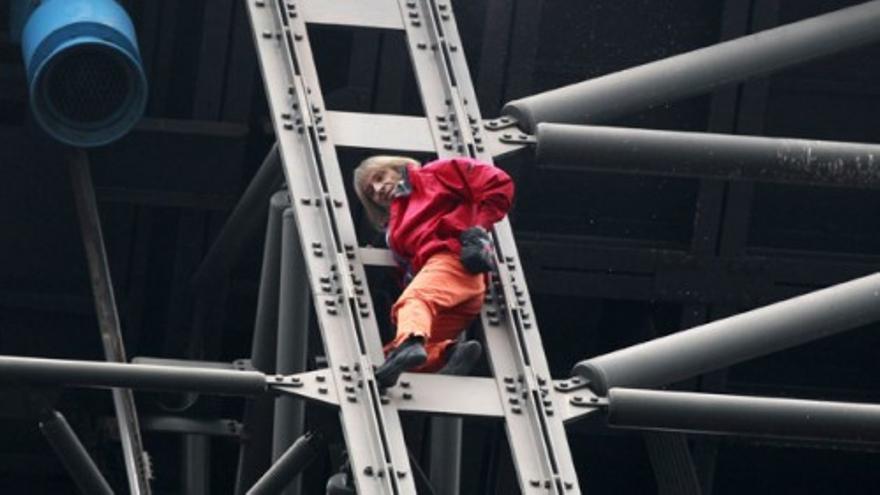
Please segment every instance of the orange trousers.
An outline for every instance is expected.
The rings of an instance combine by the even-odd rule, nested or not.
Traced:
[[[478,315],[482,306],[486,288],[484,274],[471,274],[462,265],[457,254],[443,252],[433,255],[415,276],[392,307],[390,320],[397,325],[397,333],[395,339],[384,347],[386,355],[412,335],[424,337],[428,357],[426,363],[412,371],[421,372],[435,372],[445,364],[444,352]]]

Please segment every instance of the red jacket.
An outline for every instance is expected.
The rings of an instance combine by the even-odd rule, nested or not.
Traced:
[[[479,225],[488,230],[507,213],[511,205],[515,187],[508,174],[499,168],[467,157],[433,161],[420,168],[409,166],[404,177],[401,194],[394,198],[390,206],[387,237],[389,246],[398,258],[409,264],[409,271],[413,274],[417,273],[431,255],[443,251],[457,253],[461,250],[459,236],[465,229]]]

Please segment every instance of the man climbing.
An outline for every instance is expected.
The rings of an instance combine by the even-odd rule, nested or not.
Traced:
[[[354,188],[374,226],[385,231],[387,242],[401,268],[405,289],[391,309],[391,320],[397,327],[396,338],[385,346],[386,360],[374,373],[379,386],[385,388],[394,385],[403,371],[467,374],[479,358],[482,349],[477,341],[458,342],[457,338],[480,312],[486,289],[486,273],[494,267],[491,239],[488,232],[510,209],[514,192],[513,181],[503,170],[467,157],[437,160],[422,166],[412,158],[392,156],[374,156],[363,161],[354,172]]]

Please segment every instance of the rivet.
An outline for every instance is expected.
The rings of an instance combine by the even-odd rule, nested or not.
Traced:
[[[523,411],[522,410],[519,406],[515,406],[511,409],[514,414],[519,414]]]
[[[408,400],[412,399],[412,394],[408,392],[406,392],[402,394],[403,399]]]
[[[400,383],[401,387],[405,388],[409,388],[411,384],[410,383],[409,381],[401,381]]]
[[[326,394],[328,393],[328,389],[325,387],[319,387],[318,392],[321,394]]]
[[[374,472],[372,467],[370,466],[368,466],[364,468],[363,473],[367,476],[373,476]]]
[[[316,377],[316,381],[321,382],[323,382],[322,383],[326,381],[326,377],[322,375],[317,375]]]
[[[530,481],[530,485],[534,487],[536,487],[540,486],[540,481],[536,479],[531,479]]]
[[[295,35],[294,33],[294,38],[296,41],[300,41],[303,39],[303,35],[298,33],[296,33]]]
[[[397,471],[396,473],[398,478],[405,478],[406,474],[406,472],[404,471]]]
[[[265,39],[269,39],[272,38],[272,33],[268,31],[263,31],[262,33],[262,37]]]
[[[565,489],[569,490],[573,488],[574,486],[573,482],[567,481],[563,483],[565,488]]]

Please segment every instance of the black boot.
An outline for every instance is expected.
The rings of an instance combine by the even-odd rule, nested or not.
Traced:
[[[388,388],[394,386],[397,382],[402,372],[409,370],[424,364],[427,359],[427,354],[421,337],[410,337],[390,353],[383,364],[375,371],[375,377],[380,388]]]
[[[446,364],[438,372],[439,374],[452,375],[466,375],[470,373],[478,361],[482,352],[482,348],[479,342],[475,340],[454,343],[447,351],[448,357]]]

